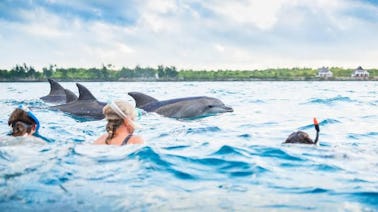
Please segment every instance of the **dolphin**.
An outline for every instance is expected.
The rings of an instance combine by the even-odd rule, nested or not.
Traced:
[[[66,103],[72,102],[77,100],[78,98],[73,92],[67,89],[64,89],[66,97]]]
[[[129,92],[128,94],[134,99],[136,103],[136,107],[141,109],[147,112],[155,112],[161,115],[172,118],[195,118],[212,115],[219,113],[229,112],[233,112],[232,108],[227,106],[221,101],[218,99],[210,97],[202,96],[179,98],[161,101],[154,98],[145,94],[138,92]]]
[[[46,102],[49,103],[62,103],[66,102],[66,96],[65,89],[56,81],[52,79],[48,79],[48,81],[50,85],[50,93],[47,95],[40,98],[41,99]]]
[[[53,106],[51,108],[60,110],[78,117],[88,118],[98,120],[103,119],[104,117],[102,110],[106,103],[98,101],[88,89],[84,86],[78,83],[76,83],[77,86],[79,91],[79,95],[78,99],[72,101],[64,104]]]

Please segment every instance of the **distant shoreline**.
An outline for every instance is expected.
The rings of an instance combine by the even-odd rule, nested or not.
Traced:
[[[178,70],[173,66],[159,66],[156,68],[147,67],[123,68],[116,70],[109,68],[112,66],[99,68],[59,68],[55,66],[48,67],[41,70],[37,70],[24,64],[23,66],[18,65],[10,70],[0,70],[0,82],[43,82],[50,78],[58,81],[67,82],[75,81],[76,82],[183,82],[192,81],[207,82],[246,81],[378,81],[378,69],[371,69],[365,70],[360,66],[356,69],[345,69],[336,67],[316,69],[308,68],[283,68],[256,70]]]
[[[302,82],[300,81],[307,82],[323,82],[321,81],[328,82],[349,82],[374,81],[378,81],[378,78],[375,78],[371,79],[228,79],[210,80],[206,79],[200,80],[199,79],[195,80],[158,80],[146,79],[124,80],[99,80],[76,79],[78,80],[70,79],[55,79],[61,82],[257,82],[259,81],[264,82],[262,81],[273,82],[275,81],[280,82]],[[26,83],[43,82],[47,82],[47,79],[35,80],[6,80],[2,79],[1,78],[0,83],[8,83],[13,82],[20,83],[24,82]]]

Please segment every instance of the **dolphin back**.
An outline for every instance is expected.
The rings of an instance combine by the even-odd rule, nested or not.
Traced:
[[[59,83],[52,79],[48,79],[48,81],[50,85],[50,91],[48,95],[39,98],[46,102],[51,103],[62,103],[66,101],[66,97],[65,90]]]
[[[66,103],[72,102],[77,100],[78,98],[73,92],[67,89],[65,89],[66,99]]]
[[[192,97],[178,98],[161,101],[152,102],[152,103],[144,105],[142,108],[143,109],[148,112],[150,112],[158,110],[160,108],[171,105],[180,105],[176,103],[189,102],[193,100],[198,100],[207,97],[198,96],[200,97]]]
[[[77,86],[79,91],[79,96],[78,100],[96,100],[96,99],[90,91],[84,86],[79,83],[76,83]]]
[[[136,107],[138,108],[142,108],[147,105],[153,103],[159,102],[158,100],[152,97],[147,95],[140,92],[128,92],[128,96],[129,95],[134,99],[136,103]]]
[[[48,79],[48,80],[50,84],[50,91],[49,95],[52,96],[64,96],[65,94],[64,89],[59,83],[52,79]]]
[[[68,113],[74,116],[92,119],[102,119],[104,118],[104,114],[102,112],[103,107],[107,104],[106,103],[98,101],[88,89],[84,86],[78,83],[75,84],[77,85],[79,92],[79,98],[77,98],[75,94],[68,90],[66,90],[67,102],[67,103],[59,105],[53,106],[50,108],[57,109],[58,109],[66,113]]]

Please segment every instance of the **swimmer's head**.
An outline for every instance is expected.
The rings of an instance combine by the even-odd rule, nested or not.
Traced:
[[[125,101],[120,100],[116,100],[109,103],[103,108],[103,115],[104,113],[106,119],[108,120],[125,119],[135,120],[138,114],[134,106],[133,106],[129,103]]]
[[[20,106],[14,110],[11,114],[8,120],[8,124],[12,129],[11,135],[14,136],[22,136],[28,134],[32,134],[36,132],[38,132],[39,126],[40,125],[38,120],[35,116],[27,107],[23,106]]]
[[[103,108],[103,113],[108,122],[107,127],[107,129],[108,133],[112,132],[119,127],[122,123],[126,124],[130,133],[133,133],[138,126],[138,125],[134,122],[138,114],[134,106],[129,103],[125,101],[120,100],[116,100],[109,103]]]

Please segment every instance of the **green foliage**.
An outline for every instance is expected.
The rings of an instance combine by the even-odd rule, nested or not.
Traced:
[[[309,68],[282,68],[258,70],[182,70],[178,71],[175,66],[166,66],[160,65],[156,68],[135,66],[135,68],[129,68],[123,67],[119,70],[110,69],[114,66],[109,64],[100,68],[59,68],[55,65],[51,65],[42,69],[41,71],[35,70],[32,66],[28,66],[24,63],[23,65],[17,65],[10,70],[0,70],[0,80],[4,81],[7,80],[45,80],[48,78],[52,78],[60,80],[73,81],[81,80],[86,81],[159,81],[180,80],[193,81],[208,80],[212,81],[215,80],[322,80],[317,77],[318,70]],[[333,67],[329,69],[332,71],[334,76],[331,80],[350,80],[353,69],[346,69],[338,67]],[[369,69],[370,79],[377,79],[373,77],[378,75],[378,69]]]

